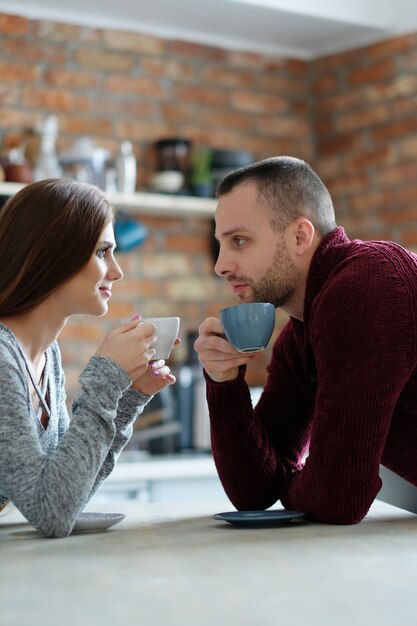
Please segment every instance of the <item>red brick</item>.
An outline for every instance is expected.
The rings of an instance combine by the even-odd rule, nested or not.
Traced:
[[[206,145],[218,148],[231,149],[240,149],[245,150],[250,142],[250,138],[246,137],[242,137],[242,133],[237,129],[209,128],[203,128],[197,121],[194,125],[188,124],[177,129],[177,133],[182,131],[182,135],[188,137],[194,144]]]
[[[199,78],[201,82],[205,83],[214,84],[217,86],[222,86],[229,88],[241,88],[252,87],[253,83],[253,75],[250,71],[224,68],[216,66],[207,66],[200,71]]]
[[[164,90],[159,81],[148,77],[141,76],[137,77],[122,75],[112,75],[107,77],[105,84],[105,91],[109,93],[118,94],[134,94],[142,97],[155,98],[164,98]]]
[[[417,77],[409,75],[402,75],[395,78],[388,83],[368,86],[365,90],[365,99],[372,102],[384,100],[391,100],[395,98],[407,98],[415,94],[417,90]]]
[[[274,57],[253,52],[243,51],[230,50],[224,51],[225,57],[225,65],[229,66],[255,70],[257,72],[278,72],[286,69],[287,61],[284,59],[278,57]]]
[[[81,88],[96,89],[99,85],[99,76],[93,73],[72,71],[60,69],[59,70],[49,69],[45,71],[43,78],[46,84],[55,87],[62,87],[72,89],[83,89]]]
[[[346,159],[345,162],[346,171],[351,172],[359,171],[360,172],[378,167],[382,167],[392,165],[395,163],[396,156],[396,152],[392,146],[386,146],[372,150],[363,150],[360,154],[351,156]]]
[[[354,86],[372,83],[372,82],[385,81],[390,78],[394,77],[396,68],[394,61],[391,57],[390,59],[385,59],[366,66],[357,68],[349,73],[347,76],[347,80],[349,84]]]
[[[61,333],[60,338],[65,339],[70,339],[82,341],[84,340],[93,342],[102,340],[103,334],[103,330],[95,325],[93,321],[88,323],[86,322],[72,321],[66,325]]]
[[[115,304],[119,299],[126,299],[127,302],[134,302],[143,297],[154,297],[158,294],[159,286],[155,280],[147,280],[140,277],[132,279],[125,277],[115,288],[115,296],[118,296],[113,299]],[[120,265],[127,275],[125,270],[123,260],[121,260]]]
[[[392,207],[388,207],[385,211],[380,213],[379,218],[382,224],[393,226],[394,225],[405,225],[417,221],[417,213],[414,207],[399,209],[394,204],[393,211]]]
[[[312,92],[317,96],[321,96],[327,93],[333,94],[337,91],[338,82],[337,77],[333,74],[329,74],[331,75],[326,75],[319,78],[314,81],[311,86]]]
[[[412,230],[411,229],[405,232],[403,231],[401,234],[400,242],[403,246],[414,249],[417,248],[417,228],[416,228]]]
[[[334,155],[323,157],[320,155],[316,155],[316,158],[318,158],[318,164],[317,168],[319,174],[327,185],[326,181],[336,179],[344,173],[344,166],[343,159],[339,156],[334,156]]]
[[[358,214],[379,212],[383,212],[392,207],[394,200],[394,192],[390,190],[384,190],[377,188],[378,189],[367,191],[349,199],[349,208],[353,213]]]
[[[343,171],[341,178],[331,179],[327,181],[327,186],[331,194],[343,194],[347,196],[352,196],[357,193],[361,193],[369,189],[369,177],[360,172],[354,175],[347,175]]]
[[[355,49],[349,50],[339,53],[327,55],[316,59],[311,62],[311,70],[325,73],[337,70],[341,68],[347,68],[351,66],[360,65],[363,61],[364,56],[366,56],[366,48],[357,48]]]
[[[112,298],[109,304],[109,308],[108,312],[106,316],[108,320],[117,320],[118,323],[125,319],[129,319],[136,314],[136,308],[132,301],[127,302],[119,300]]]
[[[23,17],[13,15],[9,15],[0,13],[0,32],[7,34],[16,35],[28,35],[30,31],[30,21]]]
[[[417,118],[394,121],[389,122],[381,127],[373,130],[369,133],[374,143],[378,143],[382,142],[384,143],[397,140],[402,137],[407,137],[411,134],[414,134],[417,130]]]
[[[417,68],[417,46],[414,46],[413,48],[401,57],[401,67],[406,71],[415,71]]]
[[[401,159],[412,159],[416,160],[417,156],[417,134],[414,134],[414,136],[409,136],[401,140],[398,144],[398,149]],[[417,164],[416,166],[416,177],[417,175]]]
[[[318,115],[322,115],[328,113],[340,113],[346,110],[350,111],[353,109],[357,109],[360,104],[363,100],[363,96],[359,90],[351,90],[347,92],[343,91],[330,94],[321,94],[319,98],[313,103],[313,105]]]
[[[391,115],[393,119],[410,116],[414,117],[417,107],[417,93],[406,98],[401,98],[391,101],[390,104]]]
[[[199,123],[206,127],[222,127],[232,129],[236,129],[244,131],[253,128],[254,123],[253,116],[251,115],[234,111],[224,111],[226,110],[219,111],[210,109],[208,110],[201,109],[199,116]]]
[[[30,83],[34,82],[38,79],[40,72],[39,67],[22,64],[0,61],[0,79],[2,82],[21,83]]]
[[[180,59],[167,59],[164,57],[155,57],[144,57],[141,61],[141,66],[145,74],[155,77],[164,77],[175,81],[190,82],[195,76],[196,69],[195,65],[192,61]]]
[[[353,133],[347,133],[343,134],[331,134],[330,136],[319,139],[317,145],[319,156],[344,155],[352,151],[356,151],[361,148],[363,140],[360,135]]]
[[[367,47],[366,51],[369,58],[392,56],[392,55],[409,51],[417,46],[417,34],[413,33],[413,34],[401,36],[394,38],[388,38],[381,42]]]
[[[63,116],[60,122],[60,133],[68,133],[74,135],[87,135],[91,136],[96,135],[100,136],[112,134],[113,132],[113,123],[111,119],[99,117],[90,118],[90,116],[72,115],[66,115],[68,116]]]
[[[117,136],[124,139],[128,139],[136,141],[146,141],[151,142],[155,141],[155,138],[166,136],[170,136],[173,131],[170,129],[164,121],[158,122],[146,120],[140,121],[130,121],[121,119],[123,120],[113,122]]]
[[[288,102],[286,98],[282,96],[277,96],[264,93],[257,93],[238,90],[240,91],[233,91],[230,96],[230,104],[235,110],[251,113],[259,113],[278,114],[288,110]]]
[[[192,275],[195,261],[187,251],[172,252],[167,250],[167,252],[160,252],[157,256],[153,253],[141,253],[141,271],[144,277],[158,280],[161,278],[187,274]]]
[[[81,66],[90,68],[91,69],[102,70],[106,72],[129,72],[134,66],[134,59],[132,55],[127,53],[123,53],[105,50],[97,50],[91,49],[79,48],[75,50],[74,55],[75,62]]]
[[[192,103],[198,105],[202,105],[227,106],[228,98],[227,92],[223,89],[215,87],[207,87],[183,85],[175,85],[172,90],[172,99],[179,101],[184,101],[187,103]]]
[[[107,116],[112,118],[113,116],[132,117],[139,119],[150,119],[154,118],[156,120],[160,113],[160,107],[155,103],[151,101],[143,101],[136,98],[126,98],[123,94],[119,95],[106,93],[96,99],[94,105],[95,114]]]
[[[73,45],[75,41],[78,44],[86,44],[91,45],[99,43],[99,33],[98,29],[66,23],[61,23],[44,20],[46,21],[34,21],[33,23],[35,36],[48,41],[48,42],[52,41],[58,43],[67,43]]]
[[[293,135],[297,135],[299,137],[297,138],[310,136],[311,130],[307,119],[293,117],[284,117],[280,118],[275,115],[266,115],[256,118],[256,126],[261,132],[278,137],[284,137]]]
[[[189,122],[195,117],[195,112],[194,108],[190,103],[186,104],[178,102],[166,101],[161,102],[161,112],[164,119],[168,127],[174,124]]]
[[[253,74],[253,88],[261,91],[265,93],[271,93],[281,97],[285,94],[288,99],[303,97],[307,99],[309,96],[308,87],[306,81],[300,79],[292,76],[284,76],[269,72],[257,72]]]
[[[186,41],[174,40],[169,40],[167,43],[167,51],[168,55],[175,55],[186,56],[195,59],[197,58],[203,61],[213,61],[224,62],[226,58],[227,54],[225,51],[219,48]]]
[[[8,106],[16,104],[18,100],[19,94],[18,86],[12,85],[14,86],[5,86],[1,85],[0,88],[0,106]]]
[[[167,43],[162,39],[152,35],[141,33],[118,30],[104,30],[102,34],[102,39],[105,46],[111,49],[120,50],[150,54],[163,54]]]
[[[63,65],[68,62],[69,54],[68,49],[56,44],[45,42],[47,43],[30,40],[16,39],[10,39],[4,42],[4,51],[6,55],[11,57],[15,60],[18,59],[25,60],[26,63],[40,63],[44,66],[46,62],[52,62],[55,66],[59,65]]]
[[[23,91],[23,101],[26,107],[65,112],[63,111],[71,112],[73,111],[86,112],[91,110],[91,103],[89,97],[75,95],[74,93],[66,90],[29,87],[25,87]]]
[[[402,186],[396,190],[396,200],[398,205],[409,205],[411,213],[410,218],[411,219],[415,220],[417,212],[416,211],[417,185],[412,182],[409,186]]]
[[[383,168],[378,172],[374,174],[375,179],[375,183],[380,185],[381,187],[401,185],[405,183],[412,182],[416,179],[417,173],[417,166],[415,162],[413,163],[405,163],[389,168]]]
[[[286,67],[289,73],[297,77],[307,77],[309,70],[310,66],[308,62],[302,60],[296,59],[287,59],[286,63]]]
[[[19,110],[14,107],[10,108],[2,107],[4,108],[0,108],[0,128],[5,128],[9,129],[16,128],[22,129],[23,128],[32,128],[42,120],[42,112],[36,111]]]
[[[385,103],[372,106],[366,108],[366,109],[349,113],[342,113],[338,118],[335,125],[336,129],[343,132],[350,131],[357,131],[365,129],[372,129],[372,127],[380,125],[387,122],[390,118],[390,112],[388,107]]]
[[[178,251],[197,254],[209,253],[211,249],[210,245],[210,241],[208,237],[199,237],[195,235],[191,238],[181,234],[179,235],[167,235],[165,242],[165,249],[168,251]]]

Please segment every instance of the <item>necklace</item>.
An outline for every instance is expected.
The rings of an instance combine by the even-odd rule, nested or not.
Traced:
[[[34,389],[40,401],[40,405],[45,412],[49,420],[51,416],[50,409],[46,401],[45,396],[47,388],[46,372],[47,364],[47,354],[45,351],[45,361],[44,370],[45,374],[43,382],[43,387],[42,391],[36,380],[32,369],[22,349],[18,343],[19,351],[24,361],[26,369]]]

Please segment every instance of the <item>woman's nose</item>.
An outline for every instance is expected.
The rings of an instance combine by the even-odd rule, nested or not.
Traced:
[[[112,265],[109,269],[109,270],[108,274],[112,281],[120,280],[122,279],[124,275],[122,270],[118,263],[117,263],[115,259],[113,259],[113,261]]]

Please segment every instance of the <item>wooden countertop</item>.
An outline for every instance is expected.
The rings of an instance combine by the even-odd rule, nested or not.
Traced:
[[[417,622],[417,595],[414,587],[417,565],[417,516],[376,500],[364,522],[354,526],[334,526],[298,521],[282,527],[240,528],[212,519],[212,513],[234,509],[225,499],[215,504],[199,502],[177,504],[118,501],[99,508],[91,502],[90,510],[122,512],[127,516],[120,524],[105,532],[74,535],[65,539],[44,539],[16,513],[0,519],[0,551],[2,564],[0,578],[1,626],[97,626],[256,626],[261,625],[316,626],[414,626]]]

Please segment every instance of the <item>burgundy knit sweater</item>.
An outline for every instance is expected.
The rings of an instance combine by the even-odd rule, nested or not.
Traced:
[[[242,367],[236,381],[215,384],[206,374],[213,454],[223,488],[237,509],[262,509],[270,507],[279,499],[287,509],[303,510],[310,519],[326,523],[343,524],[357,523],[366,515],[381,486],[379,464],[384,465],[415,485],[417,479],[417,256],[391,242],[349,241],[342,228],[337,228],[323,240],[313,256],[306,287],[304,323],[291,318],[276,340],[268,370],[268,381],[259,402],[253,411]]]

